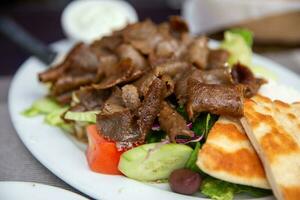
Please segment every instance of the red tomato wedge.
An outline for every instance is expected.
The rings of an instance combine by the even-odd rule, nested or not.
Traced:
[[[87,153],[86,151],[88,163],[91,170],[97,172],[105,174],[118,175],[122,174],[118,169],[118,164],[120,159],[120,155],[124,152],[117,151],[116,144],[113,142],[108,141],[101,136],[98,131],[96,127],[96,125],[89,125],[87,128],[88,144]]]

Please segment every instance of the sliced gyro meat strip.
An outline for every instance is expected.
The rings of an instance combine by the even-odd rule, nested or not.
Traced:
[[[76,105],[82,105],[85,109],[85,111],[97,110],[101,110],[105,102],[109,97],[111,95],[111,91],[110,89],[100,90],[95,89],[92,87],[83,87],[76,91],[74,94],[78,101],[78,104]]]
[[[121,44],[116,50],[117,55],[119,56],[121,60],[124,59],[129,58],[132,60],[132,64],[137,68],[142,70],[146,70],[148,66],[148,64],[142,54],[141,54],[134,48],[131,45],[127,44]]]
[[[142,76],[144,72],[143,71],[136,68],[133,64],[131,59],[128,58],[123,60],[117,65],[111,66],[114,67],[114,73],[109,76],[107,76],[103,79],[102,79],[100,83],[96,84],[93,85],[94,88],[99,89],[105,89],[110,88],[117,85],[122,83],[126,83],[133,80],[137,79]]]
[[[163,63],[159,65],[155,66],[154,71],[155,75],[157,76],[161,76],[165,74],[168,75],[173,78],[174,77],[186,71],[191,67],[189,64],[189,63],[181,61],[171,61],[169,62]]]
[[[123,35],[125,42],[131,44],[131,45],[142,53],[147,55],[151,53],[156,46],[162,39],[161,35],[158,31],[157,26],[150,20],[145,20],[145,21],[133,24],[130,25],[125,28],[123,32]]]
[[[188,53],[187,58],[190,63],[194,64],[197,68],[201,69],[205,69],[207,66],[207,62],[209,53],[208,42],[208,38],[203,36],[200,36],[193,41],[188,48]]]
[[[140,139],[140,135],[135,125],[135,119],[134,121],[133,116],[130,111],[130,110],[125,108],[125,109],[117,111],[117,112],[102,114],[97,115],[97,122],[96,124],[99,131],[106,139],[117,142],[134,142]]]
[[[146,135],[147,135],[160,111],[160,106],[163,99],[163,93],[162,95],[163,89],[163,84],[161,80],[157,78],[152,82],[152,83],[141,105],[138,110],[138,115],[137,113],[138,118],[137,122],[141,136],[140,140],[144,142]]]
[[[210,50],[209,52],[208,59],[208,63],[207,68],[209,69],[216,68],[220,68],[225,67],[227,62],[230,55],[228,51],[221,49],[217,49],[213,50]]]
[[[163,85],[163,97],[165,98],[171,95],[174,91],[175,84],[173,79],[168,75],[162,75],[161,78]]]
[[[51,94],[55,96],[71,91],[78,89],[82,86],[88,85],[93,83],[97,81],[96,73],[85,73],[87,74],[73,76],[69,75],[66,75],[61,77],[52,85],[51,90]]]
[[[137,88],[133,85],[132,84],[128,84],[122,87],[122,98],[124,102],[126,107],[130,109],[130,110],[134,112],[136,110],[140,107],[141,103],[138,92]]]
[[[179,103],[180,104],[182,105],[186,103],[187,99],[188,81],[191,78],[198,80],[199,82],[203,82],[201,71],[195,68],[192,68],[184,73],[179,77],[177,79],[175,85],[174,91],[177,99]]]
[[[201,70],[194,68],[190,69],[192,70],[187,71],[180,76],[176,81],[175,88],[175,94],[180,104],[185,104],[187,100],[188,92],[188,80],[190,79],[194,79],[200,82],[208,84],[232,84],[233,82],[230,72],[228,68],[219,68],[207,70]]]
[[[242,84],[245,88],[244,93],[245,97],[249,98],[257,94],[258,91],[262,84],[266,83],[266,80],[260,78],[256,78],[252,72],[249,68],[239,63],[235,65],[234,65],[231,72],[234,82]]]
[[[166,102],[164,102],[166,101],[162,102],[161,109],[159,115],[159,120],[160,126],[168,135],[171,142],[176,142],[176,140],[175,140],[177,136],[187,136],[191,137],[195,134],[192,131],[187,128],[186,122],[184,118],[174,109]]]
[[[240,85],[227,85],[207,84],[196,81],[194,79],[190,79],[188,83],[189,87],[188,88],[188,94],[187,111],[190,119],[193,119],[198,113],[205,112],[209,112],[215,114],[222,115],[226,115],[234,117],[243,117],[243,87]]]

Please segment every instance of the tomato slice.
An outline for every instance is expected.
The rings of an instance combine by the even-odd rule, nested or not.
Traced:
[[[102,134],[97,131],[96,125],[90,125],[87,127],[88,145],[87,151],[86,153],[89,166],[91,170],[97,172],[105,174],[118,175],[122,174],[118,169],[118,165],[122,151],[118,151],[116,147],[116,143],[114,142],[108,141],[100,135]]]

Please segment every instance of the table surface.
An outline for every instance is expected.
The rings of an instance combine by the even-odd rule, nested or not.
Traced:
[[[9,88],[10,83],[12,79],[11,75],[6,77],[0,77],[0,160],[1,158],[0,167],[0,181],[26,181],[42,183],[60,187],[66,189],[76,192],[80,194],[78,191],[65,183],[53,174],[43,166],[34,158],[22,143],[18,137],[16,132],[14,129],[9,116],[7,104],[7,96]],[[277,62],[283,65],[300,74],[300,48],[295,50],[279,53],[267,53],[263,55],[268,57]]]

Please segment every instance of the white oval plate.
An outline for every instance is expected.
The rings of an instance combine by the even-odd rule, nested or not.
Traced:
[[[35,58],[30,58],[24,62],[16,74],[12,82],[9,94],[9,108],[12,121],[19,136],[25,145],[34,156],[46,167],[57,176],[78,190],[88,195],[97,199],[137,199],[150,200],[157,199],[172,200],[176,199],[181,200],[196,199],[200,200],[200,197],[182,195],[171,192],[166,184],[146,184],[132,180],[122,176],[111,176],[92,172],[88,167],[84,151],[66,134],[54,127],[49,126],[43,123],[43,117],[27,118],[20,114],[23,110],[27,108],[37,99],[41,98],[47,93],[47,89],[37,81],[37,73],[44,70],[45,66]],[[254,55],[254,63],[260,66],[264,66],[278,75],[279,82],[287,85],[296,87],[300,85],[300,79],[296,74],[273,62],[258,55]],[[54,48],[63,53],[70,48],[70,43],[64,41],[55,43]],[[266,200],[273,199],[271,196],[266,198],[261,198],[261,200]]]
[[[77,194],[60,188],[37,183],[29,182],[0,182],[0,199],[3,200],[32,200],[30,199],[39,200],[52,200],[56,199],[71,200],[88,200],[88,199]]]

